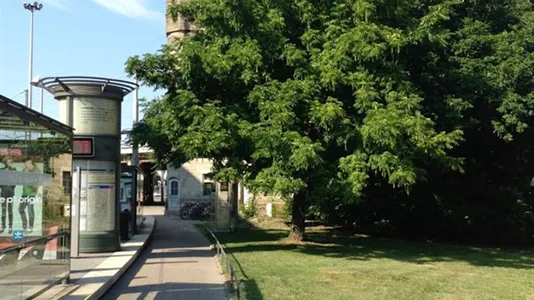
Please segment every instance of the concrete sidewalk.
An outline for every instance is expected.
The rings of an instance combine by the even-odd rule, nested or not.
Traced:
[[[98,299],[122,276],[141,254],[144,248],[148,243],[154,230],[155,224],[155,218],[152,216],[147,216],[140,234],[135,235],[131,240],[121,244],[121,250],[113,253],[106,253],[84,254],[79,258],[75,258],[71,259],[71,266],[70,281],[68,285],[62,285],[56,286],[35,298],[39,300],[55,300],[60,299],[65,300]]]
[[[203,234],[194,228],[195,221],[185,221],[173,216],[156,216],[157,227],[151,242],[142,254],[130,268],[101,299],[171,299],[175,300],[184,299],[220,300],[226,299],[225,281],[218,268],[217,261],[208,241]]]

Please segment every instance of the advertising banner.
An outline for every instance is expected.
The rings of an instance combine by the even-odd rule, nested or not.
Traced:
[[[43,167],[43,163],[34,163],[14,162],[7,168],[0,169],[0,237],[9,237],[15,240],[22,240],[27,237],[43,236],[43,188],[52,183],[52,176],[49,174],[42,174]]]

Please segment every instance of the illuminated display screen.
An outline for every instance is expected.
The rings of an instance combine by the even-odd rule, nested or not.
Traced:
[[[94,155],[94,148],[93,141],[95,141],[91,138],[74,138],[73,141],[73,155],[81,155],[90,156]]]

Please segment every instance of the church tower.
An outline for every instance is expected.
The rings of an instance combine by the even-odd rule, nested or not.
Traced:
[[[169,44],[176,39],[186,36],[194,34],[196,31],[195,27],[183,18],[179,16],[175,23],[170,16],[166,16],[166,30],[167,40]],[[186,0],[166,0],[166,10],[167,12],[169,7],[173,2],[179,3],[183,3],[188,1]]]

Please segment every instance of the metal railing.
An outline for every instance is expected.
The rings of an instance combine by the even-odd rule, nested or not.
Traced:
[[[70,231],[61,231],[61,232],[33,239],[18,243],[18,244],[2,249],[0,249],[0,255],[6,254],[10,252],[20,250],[28,247],[47,242],[54,239],[65,236],[69,235]]]
[[[66,284],[68,281],[70,270],[68,263],[70,255],[68,254],[69,248],[70,230],[63,228],[64,229],[56,233],[45,236],[28,239],[6,248],[0,249],[0,281],[12,282],[11,285],[20,286],[13,289],[5,291],[5,295],[0,292],[0,295],[4,295],[9,299],[32,299],[46,290],[60,283]],[[47,243],[54,240],[58,241],[51,253],[47,254]],[[29,252],[30,260],[19,256],[23,250],[32,247]],[[38,271],[42,268],[46,268],[50,266],[47,272]],[[35,269],[39,272],[34,273]],[[27,275],[31,277],[26,278]]]
[[[219,260],[223,274],[229,274],[232,290],[235,294],[238,300],[241,299],[240,286],[235,270],[232,263],[228,257],[224,249],[215,235],[208,227],[205,227],[206,232],[210,235],[214,242],[216,248],[217,258]]]

